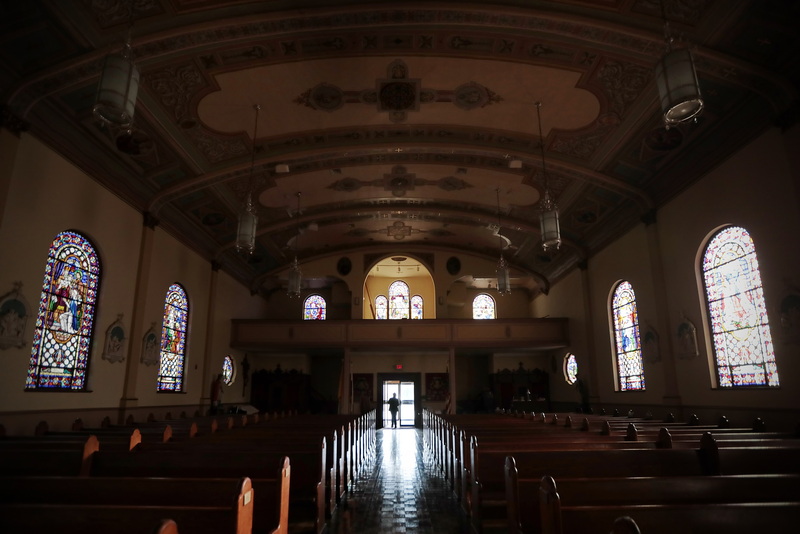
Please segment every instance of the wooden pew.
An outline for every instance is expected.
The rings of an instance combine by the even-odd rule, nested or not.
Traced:
[[[508,451],[520,449],[616,449],[669,447],[676,443],[678,448],[687,448],[692,439],[690,454],[696,454],[696,458],[690,462],[703,473],[720,473],[723,465],[733,472],[747,471],[760,472],[766,469],[777,469],[788,462],[800,467],[797,457],[797,441],[784,439],[786,434],[764,434],[764,426],[756,421],[753,428],[731,429],[723,420],[717,425],[702,426],[696,419],[689,424],[678,424],[668,421],[612,420],[600,417],[585,418],[580,425],[572,424],[570,415],[565,416],[563,425],[557,414],[548,417],[543,414],[532,417],[460,416],[448,416],[449,419],[468,423],[462,426],[480,437],[486,446],[482,453],[494,448],[499,456]],[[481,487],[486,485],[487,480],[470,480],[471,470],[483,470],[479,464],[473,468],[472,462],[479,463],[478,457],[462,451],[463,441],[441,436],[439,418],[432,415],[429,419],[433,430],[425,436],[431,440],[437,459],[441,456],[438,451],[442,448],[451,448],[452,460],[444,454],[444,463],[461,464],[464,480],[455,487],[471,485],[471,494],[467,496],[467,510],[473,512],[474,527],[479,531],[482,526],[482,500],[488,498],[503,501],[497,493],[480,492]],[[709,428],[721,437],[718,444],[698,450],[698,436]],[[624,444],[628,430],[636,425],[640,425],[644,430],[640,435],[648,441]],[[753,456],[753,452],[737,450],[744,448],[749,449],[758,444],[763,451]],[[766,448],[779,449],[776,455],[763,454]],[[624,428],[627,432],[610,431],[612,421],[617,429]],[[674,442],[670,440],[669,430],[674,428],[676,435]],[[655,430],[664,428],[667,440]],[[584,435],[577,435],[569,430],[580,430]],[[527,420],[535,424],[525,428]],[[604,437],[600,440],[594,439],[598,434]],[[589,432],[589,428],[595,428],[596,432]],[[444,465],[445,472],[452,469]],[[677,473],[670,470],[669,476]],[[499,469],[495,465],[495,476]]]
[[[800,474],[761,474],[749,475],[646,477],[602,477],[558,478],[558,491],[561,505],[577,506],[629,504],[645,505],[668,504],[697,504],[704,503],[800,501]],[[539,507],[532,496],[537,495],[542,484],[542,479],[519,479],[514,457],[507,457],[505,470],[506,476],[507,525],[508,532],[540,533],[542,518]]]
[[[0,447],[0,476],[21,475],[50,475],[73,476],[88,476],[90,471],[92,457],[99,449],[99,443],[95,435],[73,436],[73,439],[56,439],[35,437],[20,439],[4,438]]]
[[[93,428],[84,428],[79,418],[73,425],[73,430],[69,431],[50,431],[45,422],[40,423],[37,428],[36,437],[46,437],[58,439],[76,439],[85,438],[91,435],[96,436],[101,447],[106,450],[131,450],[137,446],[142,442],[142,436],[140,430],[133,428],[104,426]]]
[[[5,491],[0,505],[0,532],[24,532],[28,534],[49,534],[53,532],[64,534],[83,534],[87,532],[112,532],[116,534],[142,534],[162,527],[164,518],[170,518],[186,532],[210,532],[238,534],[251,534],[253,526],[253,491],[250,479],[245,477],[239,480],[210,481],[194,480],[194,489],[187,486],[185,482],[154,479],[143,479],[134,483],[134,493],[130,493],[124,484],[112,484],[113,489],[102,494],[91,492],[91,484],[97,481],[87,478],[74,478],[61,486],[62,492],[43,494],[47,492],[46,484],[37,486],[32,478],[15,480],[20,485],[27,484],[42,492],[22,495],[16,490]],[[78,490],[82,487],[91,493],[81,496]],[[144,503],[130,503],[131,500]]]
[[[274,485],[275,467],[286,454],[286,445],[272,449],[264,448],[256,449],[227,447],[223,445],[203,450],[183,449],[150,451],[144,450],[128,452],[110,451],[105,453],[102,449],[93,456],[91,463],[91,476],[102,477],[119,477],[124,476],[198,478],[209,477],[229,478],[246,476],[250,478],[258,495],[265,485]],[[291,461],[292,475],[290,494],[289,522],[295,529],[306,528],[320,533],[325,527],[325,504],[324,460],[326,456],[326,443],[323,437],[315,450],[295,450],[288,455]],[[256,514],[255,520],[258,530],[263,532],[265,527],[260,520],[260,514]]]
[[[574,506],[562,504],[556,483],[550,476],[542,480],[540,492],[540,502],[542,518],[541,534],[606,534],[608,525],[621,516],[630,516],[645,534],[671,534],[678,533],[727,534],[734,532],[787,532],[796,531],[800,515],[800,501],[783,500],[778,502],[739,502],[687,504],[617,504]]]
[[[54,477],[29,476],[25,477],[0,477],[0,503],[92,504],[105,505],[121,504],[142,506],[169,505],[212,507],[231,502],[232,492],[241,485],[238,479],[215,478],[114,477]],[[288,530],[289,495],[291,468],[288,457],[284,457],[273,484],[263,479],[259,481],[259,487],[254,499],[253,515],[258,517],[259,532],[269,532],[277,534],[286,534]]]
[[[484,516],[493,509],[496,513],[492,518],[505,521],[506,499],[504,469],[506,455],[514,455],[521,478],[540,478],[547,475],[558,477],[572,477],[593,476],[597,477],[630,476],[683,476],[707,474],[711,467],[706,466],[707,461],[697,451],[685,449],[657,449],[575,450],[510,451],[506,453],[493,451],[481,453],[479,447],[473,447],[471,460],[474,471],[471,489],[471,509],[473,526],[479,531],[483,528]]]

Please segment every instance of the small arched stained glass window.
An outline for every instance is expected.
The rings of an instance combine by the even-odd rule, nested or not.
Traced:
[[[411,299],[411,319],[423,319],[423,298],[419,295],[414,295]]]
[[[563,370],[565,379],[567,383],[571,385],[575,383],[577,379],[578,371],[578,366],[577,361],[574,355],[569,353],[564,357]]]
[[[326,320],[326,301],[321,295],[311,295],[305,299],[304,306],[304,320]]]
[[[100,275],[99,259],[92,244],[83,236],[75,232],[67,231],[58,234],[50,246],[32,346],[31,356],[25,388],[29,390],[85,390],[89,364],[89,354]]]
[[[619,390],[645,390],[645,383],[639,329],[638,315],[634,291],[630,283],[622,280],[615,289],[612,298],[611,313],[613,324],[618,385]]]
[[[489,294],[478,294],[473,301],[473,319],[495,319],[495,301]]]
[[[383,295],[378,295],[375,300],[375,318],[380,320],[384,320],[388,319],[388,301],[387,297]]]
[[[779,379],[756,252],[754,243],[746,229],[739,227],[727,227],[716,233],[709,241],[702,258],[702,270],[709,325],[713,341],[714,357],[719,387],[779,386]]]
[[[178,392],[183,391],[185,360],[186,337],[188,326],[188,316],[189,312],[188,301],[185,291],[181,285],[176,283],[170,286],[166,295],[161,334],[161,345],[159,369],[157,387],[157,391],[171,391]]]
[[[235,378],[235,363],[233,359],[230,355],[226,355],[223,360],[222,371],[223,379],[223,383],[228,386],[232,384]]]
[[[389,319],[406,319],[410,318],[409,287],[405,282],[399,280],[392,283],[389,287],[388,297],[389,301]]]

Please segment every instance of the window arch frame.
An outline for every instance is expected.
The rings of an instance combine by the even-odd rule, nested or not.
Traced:
[[[614,363],[615,391],[646,391],[646,381],[639,323],[637,302],[633,285],[627,280],[619,280],[613,287],[609,296],[609,316]],[[632,329],[632,336],[630,340],[634,342],[634,348],[628,351],[626,346],[627,340],[620,337],[621,331]],[[625,307],[631,307],[631,311],[626,313],[630,318],[630,323],[619,324],[623,317],[618,317],[617,310],[624,310]],[[634,372],[638,363],[639,374],[623,373],[623,367],[632,367]],[[630,293],[630,298],[624,302],[617,301],[624,297],[620,294],[623,290]],[[623,358],[632,359],[628,366],[624,366]],[[634,380],[638,376],[638,383]]]
[[[479,320],[492,320],[497,318],[497,302],[492,296],[487,293],[480,293],[474,297],[472,303],[472,319]],[[476,303],[479,299],[487,301],[491,303],[491,317],[476,317]],[[485,299],[481,298],[485,296]]]
[[[698,252],[697,275],[703,310],[703,321],[712,388],[723,390],[744,390],[756,388],[779,388],[780,383],[760,269],[756,245],[749,231],[742,226],[729,224],[717,228],[708,234]],[[739,364],[740,367],[760,367],[763,374],[763,383],[736,383],[737,374],[733,370],[734,364],[724,354],[732,338],[737,338],[735,331],[741,332],[746,329],[750,331],[747,338],[754,334],[758,338],[751,348],[758,349],[749,353],[756,358]],[[721,319],[719,324],[714,324],[713,317],[725,314],[725,301],[743,294],[745,298],[738,298],[731,305],[740,309],[740,319],[744,319],[742,313],[745,307],[751,307],[756,316],[755,324],[723,330],[731,320]],[[709,287],[710,277],[721,273],[727,279],[732,273],[724,267],[736,264],[743,268],[736,271],[737,283],[742,272],[746,274],[743,284],[734,288],[736,293],[725,293],[732,286],[720,280],[716,290]],[[721,263],[713,261],[720,256],[729,256]],[[743,253],[730,257],[736,248]],[[740,355],[742,350],[730,350],[732,354]],[[711,249],[721,240],[715,252]],[[725,239],[725,234],[738,234]],[[722,368],[728,366],[727,374]]]
[[[27,391],[87,391],[96,311],[102,273],[100,259],[95,246],[88,237],[74,230],[66,230],[58,233],[49,246],[42,289],[25,385]],[[72,345],[69,355],[45,354],[53,345],[63,346]],[[53,364],[60,364],[70,357],[72,365],[42,365],[43,359],[49,356],[54,356]],[[62,369],[61,377],[51,374],[43,375],[43,369]],[[67,327],[61,319],[68,312],[72,323]],[[52,325],[57,319],[62,327],[56,329],[45,326],[49,321]],[[63,305],[64,309],[56,318],[53,314]],[[51,382],[43,383],[43,376],[50,377]],[[75,324],[77,313],[79,324]]]
[[[188,334],[190,311],[190,305],[188,295],[185,288],[178,282],[169,285],[164,303],[164,313],[162,318],[161,339],[156,389],[158,393],[180,393],[184,392],[186,363],[186,346],[188,342]],[[177,322],[182,325],[183,329],[179,330],[168,324],[173,321],[172,311],[178,315]],[[175,337],[168,336],[169,332],[178,332],[179,336]],[[168,367],[173,368],[176,372],[167,375]],[[174,364],[168,361],[174,357],[179,361]],[[178,308],[180,304],[184,308]],[[173,345],[176,350],[172,351]]]
[[[304,299],[303,304],[303,320],[325,320],[327,317],[327,303],[326,299],[322,296],[318,294],[310,294]],[[315,307],[309,307],[309,302],[313,299],[321,301],[322,305]],[[321,310],[321,316],[315,317],[309,317],[310,310],[316,310]]]

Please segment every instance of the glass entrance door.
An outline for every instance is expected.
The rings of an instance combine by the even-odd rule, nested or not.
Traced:
[[[392,380],[383,382],[383,427],[387,428],[391,427],[391,415],[389,408],[388,400],[395,394],[400,402],[400,407],[398,415],[398,426],[414,427],[415,418],[414,382],[395,381]]]

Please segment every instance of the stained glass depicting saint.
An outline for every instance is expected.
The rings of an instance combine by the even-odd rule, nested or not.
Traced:
[[[749,233],[742,227],[728,227],[721,230],[710,239],[704,253],[701,265],[718,382],[719,387],[779,386],[779,379],[756,252],[754,243]]]
[[[99,259],[92,244],[83,236],[75,232],[66,231],[57,235],[50,247],[45,269],[45,275],[35,329],[30,363],[26,383],[26,389],[61,389],[80,390],[86,388],[86,382],[100,271]]]
[[[645,390],[645,383],[639,329],[639,322],[635,296],[631,283],[622,280],[617,286],[613,294],[611,310],[614,332],[618,380],[618,386],[620,390]]]
[[[185,291],[180,284],[172,284],[168,289],[165,301],[164,315],[162,327],[161,345],[157,391],[183,391],[184,362],[185,358],[185,344],[188,321],[188,300]]]
[[[478,294],[473,301],[473,319],[495,319],[495,301],[490,295],[484,294]]]
[[[388,298],[384,295],[380,295],[375,298],[375,318],[379,320],[384,320],[388,319]]]
[[[326,301],[321,295],[311,295],[304,300],[304,320],[326,320]]]
[[[389,303],[389,319],[408,319],[410,315],[409,300],[409,287],[404,281],[394,281],[389,287],[388,297]]]
[[[411,299],[411,319],[423,319],[423,298],[419,295],[414,295]]]

